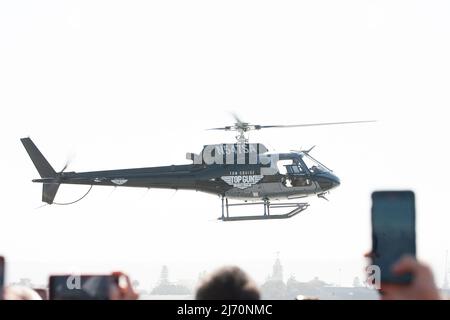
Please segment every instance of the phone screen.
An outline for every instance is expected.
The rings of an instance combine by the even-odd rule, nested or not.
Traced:
[[[111,296],[111,291],[117,283],[116,277],[109,275],[84,275],[80,276],[68,275],[61,275],[57,276],[51,276],[49,282],[49,296],[50,300],[109,300]]]
[[[407,274],[400,276],[395,275],[391,271],[392,266],[404,255],[410,255],[415,257],[416,253],[415,228],[415,197],[413,191],[383,191],[372,193],[372,263],[380,268],[382,282],[399,283],[407,283],[411,281],[411,275]]]
[[[4,281],[5,275],[5,262],[3,257],[1,255],[0,258],[0,300],[4,299],[3,298],[3,290],[5,279]]]

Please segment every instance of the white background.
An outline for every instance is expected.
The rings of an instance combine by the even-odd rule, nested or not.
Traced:
[[[264,282],[278,251],[287,275],[306,281],[316,276],[333,283],[349,285],[355,276],[362,276],[364,252],[370,248],[370,193],[377,189],[414,189],[417,197],[417,227],[418,255],[432,266],[439,286],[443,283],[445,254],[450,244],[448,198],[449,191],[448,108],[450,100],[450,2],[444,1],[123,1],[1,1],[0,6],[0,168],[1,172],[0,253],[8,258],[8,281],[31,277],[35,283],[45,283],[48,274],[58,272],[104,272],[122,269],[148,289],[156,283],[162,264],[168,264],[172,279],[197,279],[199,272],[234,263],[246,269],[257,282]],[[343,183],[325,200],[313,198],[309,210],[291,220],[224,223],[215,220],[220,214],[220,200],[212,196],[193,192],[97,187],[84,201],[72,206],[40,206],[41,186],[29,180],[39,177],[18,138],[30,135],[57,172],[71,154],[77,154],[68,171],[86,171],[186,163],[185,152],[199,152],[205,143],[233,142],[233,134],[207,131],[203,129],[233,124],[228,112],[235,111],[245,120],[257,124],[286,124],[377,119],[377,124],[260,131],[251,135],[251,142],[262,142],[272,150],[284,151],[317,145],[312,155],[334,170]],[[61,186],[58,201],[72,201],[87,191],[87,186]]]

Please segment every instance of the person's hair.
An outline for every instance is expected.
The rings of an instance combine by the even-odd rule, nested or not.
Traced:
[[[260,293],[253,281],[238,267],[225,267],[218,270],[204,280],[196,291],[196,300],[260,300]]]

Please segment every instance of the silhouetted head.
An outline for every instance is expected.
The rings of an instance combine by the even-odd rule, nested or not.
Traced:
[[[260,294],[258,289],[252,280],[238,267],[225,267],[218,270],[203,281],[197,291],[196,296],[196,300],[260,300]]]

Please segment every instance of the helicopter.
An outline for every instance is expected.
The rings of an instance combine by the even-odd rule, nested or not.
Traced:
[[[326,195],[333,189],[340,185],[340,179],[333,171],[310,155],[312,149],[292,151],[285,153],[272,153],[261,143],[249,143],[247,133],[254,130],[351,124],[373,122],[374,120],[283,125],[255,125],[242,121],[234,114],[236,122],[231,126],[207,129],[208,130],[232,131],[237,132],[235,143],[226,143],[205,145],[199,154],[187,153],[185,158],[193,162],[189,164],[140,168],[83,172],[66,172],[67,163],[60,172],[56,172],[29,137],[20,139],[41,177],[31,182],[42,183],[42,201],[48,204],[73,204],[84,198],[91,190],[93,186],[105,186],[172,189],[179,190],[194,190],[218,196],[221,200],[221,215],[218,219],[222,221],[232,221],[286,219],[295,216],[309,207],[309,203],[298,200],[315,195],[328,201]],[[90,185],[89,190],[81,198],[69,203],[58,203],[54,201],[61,184]],[[230,208],[238,206],[250,206],[253,205],[263,206],[263,211],[259,215],[230,216]],[[273,213],[271,209],[283,209],[284,213]],[[228,200],[239,201],[233,203]]]

